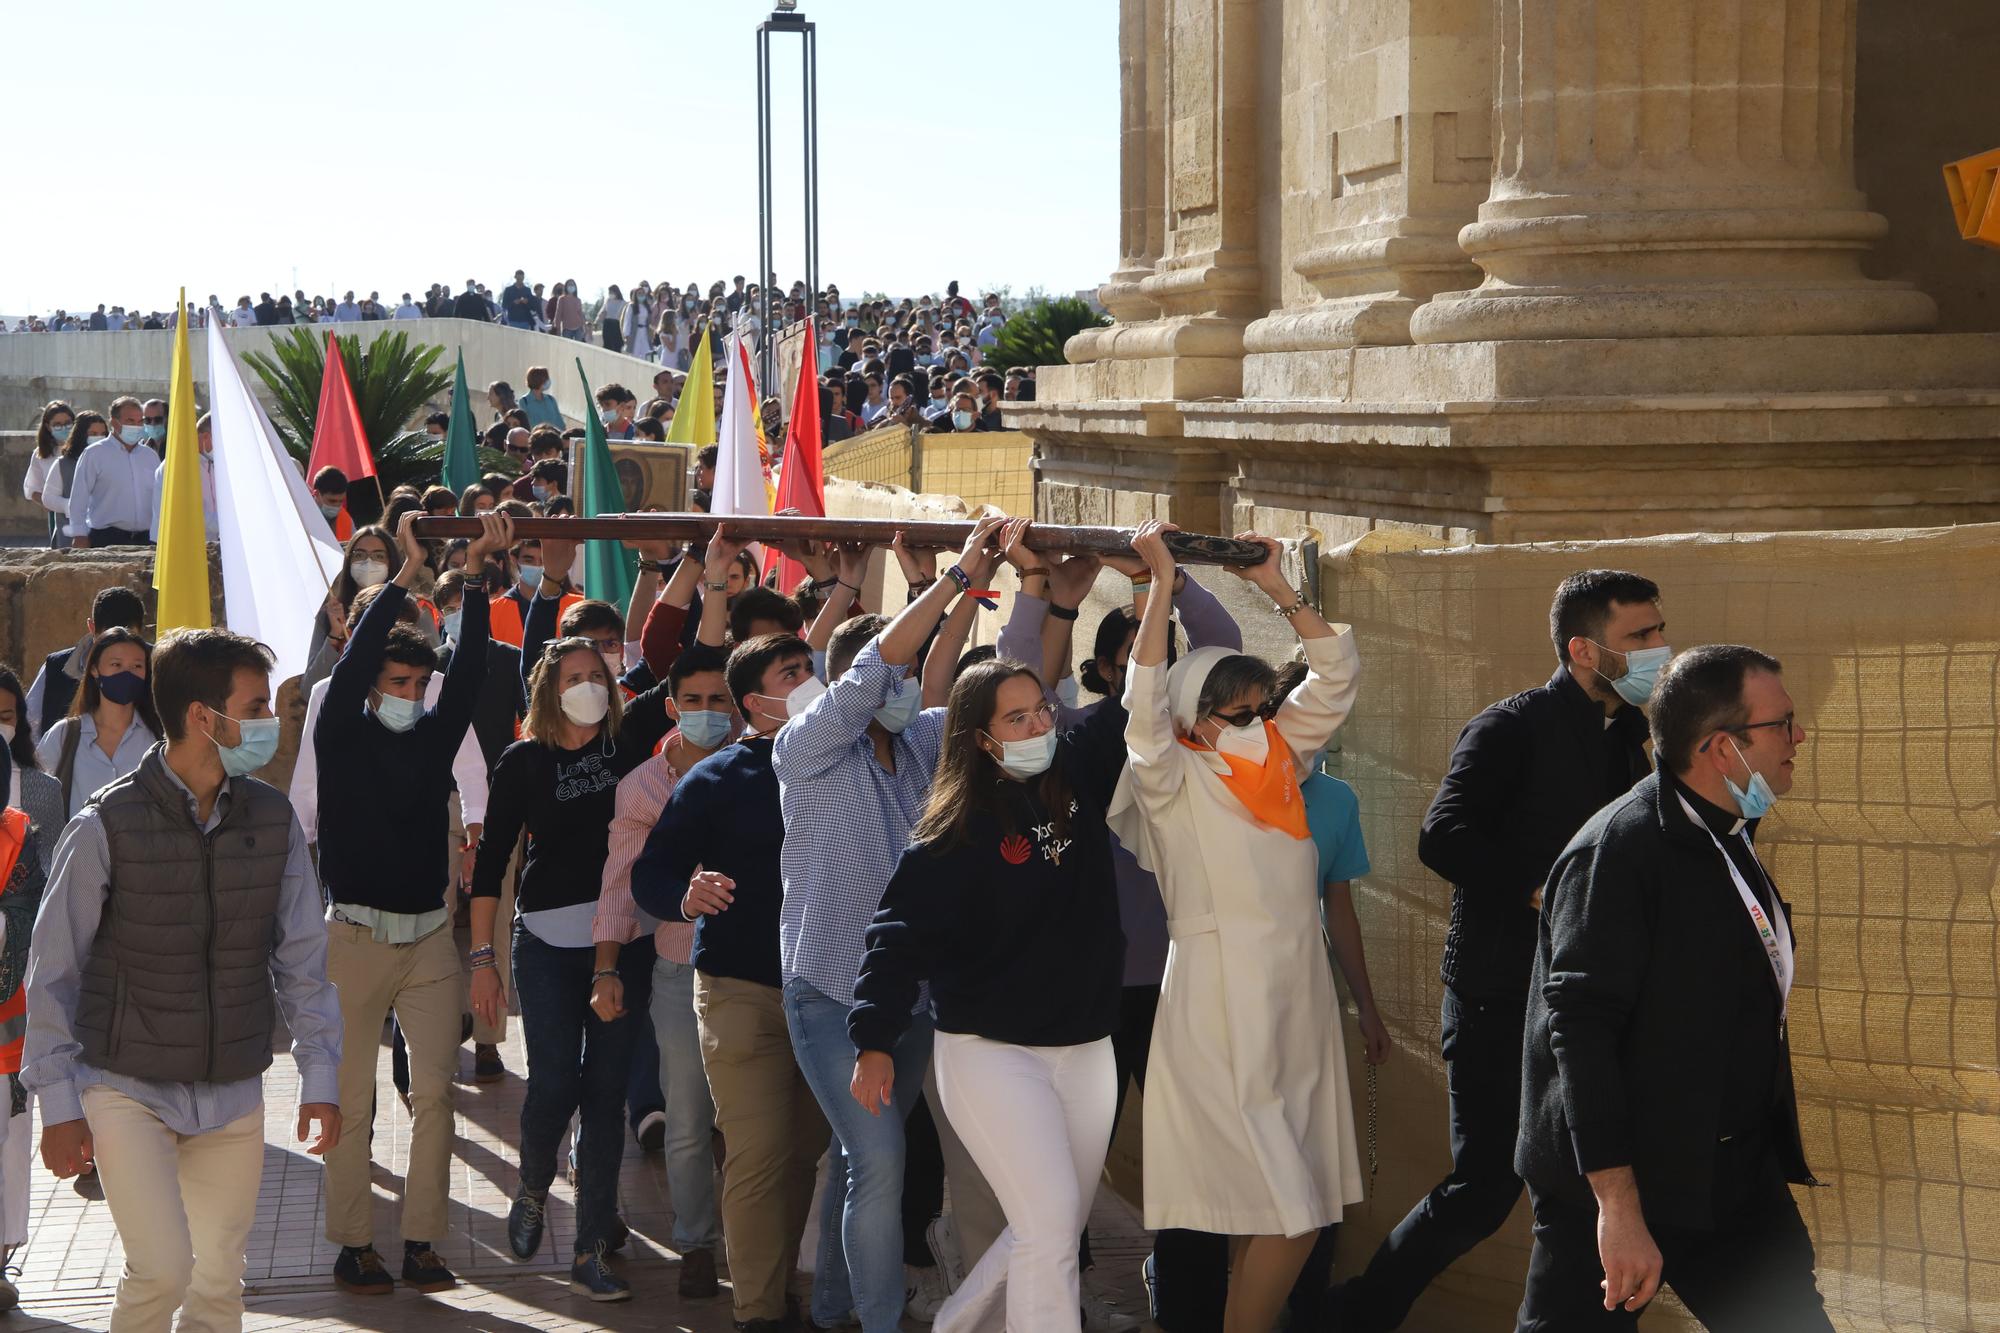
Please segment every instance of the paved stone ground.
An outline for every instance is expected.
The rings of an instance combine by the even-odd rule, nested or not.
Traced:
[[[662,1163],[629,1143],[620,1182],[624,1216],[634,1233],[620,1268],[636,1290],[632,1302],[597,1306],[568,1293],[564,1262],[573,1228],[572,1196],[560,1177],[552,1193],[549,1232],[536,1263],[518,1264],[506,1250],[504,1228],[517,1168],[512,1142],[525,1086],[518,1020],[505,1053],[510,1075],[500,1084],[481,1087],[470,1082],[471,1048],[464,1048],[452,1182],[452,1235],[437,1248],[463,1280],[458,1290],[431,1297],[400,1289],[388,1297],[358,1297],[336,1290],[329,1275],[337,1249],[321,1236],[321,1168],[292,1138],[297,1083],[289,1057],[281,1054],[267,1079],[267,1134],[263,1180],[246,1272],[250,1330],[364,1329],[395,1333],[448,1323],[452,1328],[487,1330],[582,1328],[727,1333],[732,1327],[727,1289],[717,1300],[684,1303],[674,1292],[679,1261],[669,1247],[671,1208]],[[22,1304],[0,1327],[15,1330],[106,1329],[123,1253],[105,1203],[85,1200],[36,1165],[30,1215],[30,1241],[20,1257]],[[1124,1309],[1144,1311],[1138,1264],[1151,1243],[1128,1204],[1104,1188],[1093,1216],[1092,1237],[1100,1277]],[[398,1202],[411,1120],[390,1089],[386,1043],[379,1052],[381,1100],[376,1139],[376,1237],[379,1250],[399,1262]]]

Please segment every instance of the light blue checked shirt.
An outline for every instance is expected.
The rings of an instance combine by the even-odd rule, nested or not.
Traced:
[[[838,1004],[850,1004],[864,949],[864,936],[925,805],[940,756],[946,709],[924,710],[893,742],[896,771],[889,774],[878,761],[867,726],[906,670],[883,662],[877,637],[859,651],[851,668],[802,714],[788,722],[776,735],[772,762],[779,781],[785,835],[780,859],[784,891],[779,928],[782,979],[801,977]]]

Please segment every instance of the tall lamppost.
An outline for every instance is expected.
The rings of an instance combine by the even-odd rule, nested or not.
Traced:
[[[760,379],[767,393],[776,391],[772,383],[775,364],[774,295],[774,229],[772,77],[772,39],[775,34],[797,34],[802,40],[802,96],[803,220],[805,276],[809,302],[818,291],[817,86],[815,25],[796,11],[797,0],[776,0],[776,9],[756,30],[756,60],[758,91],[760,245],[758,278],[763,332],[759,347]]]

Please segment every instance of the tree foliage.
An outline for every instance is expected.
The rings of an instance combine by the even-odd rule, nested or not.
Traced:
[[[985,351],[984,364],[999,371],[1021,366],[1059,365],[1064,363],[1063,348],[1070,337],[1083,330],[1110,324],[1110,317],[1097,313],[1085,302],[1073,297],[1038,300],[1011,318],[1000,328],[995,345]]]
[[[368,441],[377,456],[406,430],[428,402],[449,391],[453,376],[438,365],[444,349],[439,345],[412,345],[406,332],[385,332],[364,347],[358,335],[336,335]],[[315,429],[325,367],[324,334],[308,325],[273,338],[270,356],[254,350],[243,355],[273,395],[288,449],[303,462],[308,457]]]

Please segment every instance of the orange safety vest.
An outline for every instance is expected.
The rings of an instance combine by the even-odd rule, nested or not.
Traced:
[[[0,1005],[0,1073],[15,1074],[20,1072],[27,1024],[25,983]],[[29,824],[28,816],[20,809],[6,808],[0,815],[0,886],[10,880],[24,847]]]
[[[524,618],[520,607],[513,597],[504,594],[489,599],[489,633],[492,640],[518,648],[523,647],[524,631]],[[580,593],[565,593],[559,601],[558,620],[574,604],[584,599]]]

